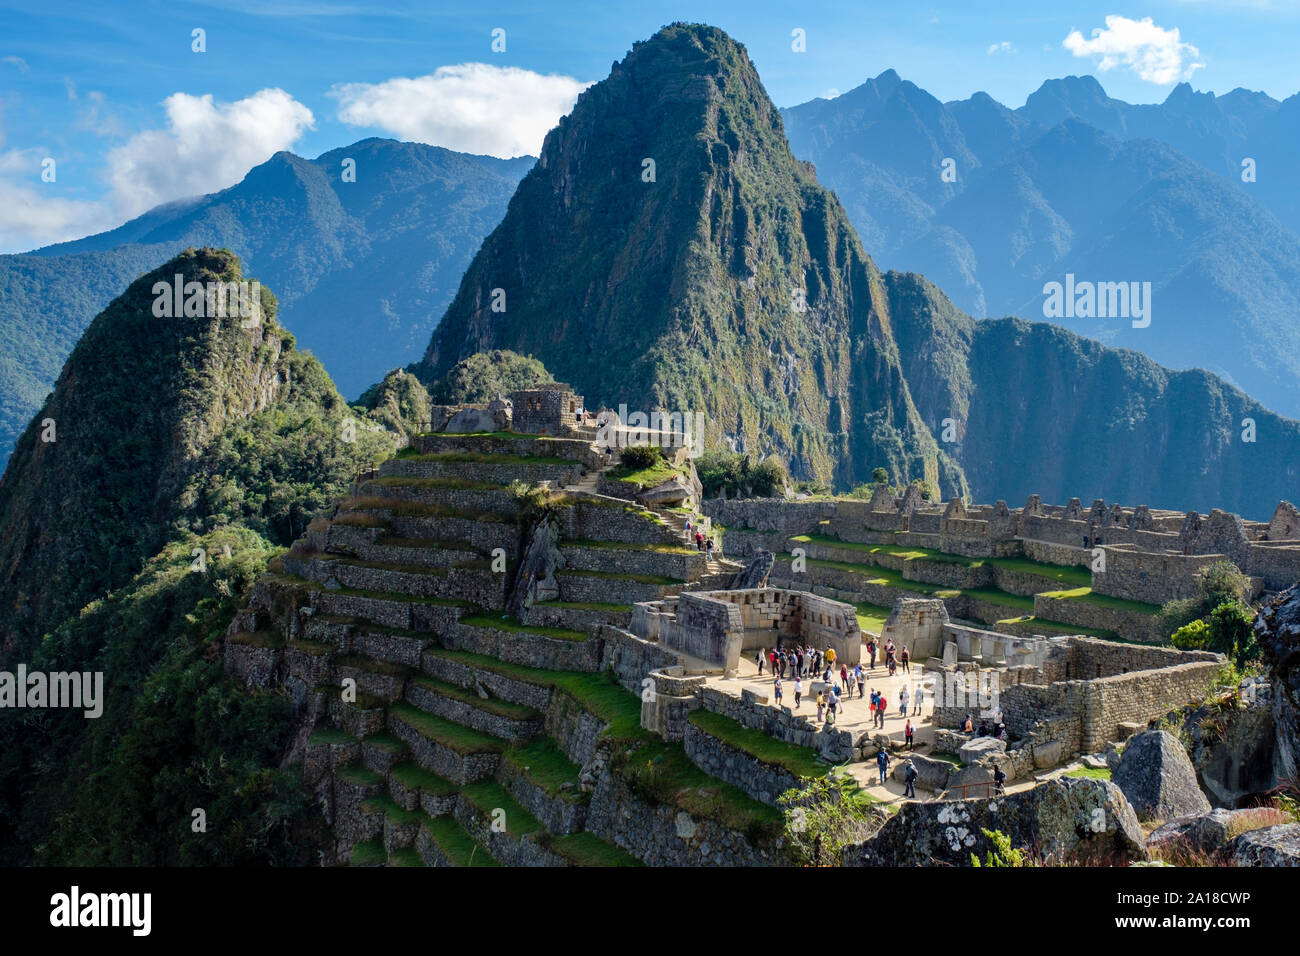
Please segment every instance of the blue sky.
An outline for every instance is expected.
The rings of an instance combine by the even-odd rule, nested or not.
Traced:
[[[722,27],[746,45],[773,99],[782,107],[849,89],[889,67],[946,101],[982,90],[1014,108],[1046,78],[1093,72],[1111,95],[1134,102],[1160,102],[1179,78],[1220,94],[1241,85],[1282,99],[1300,90],[1300,0],[1170,0],[1133,6],[1111,3],[961,2],[716,2],[527,4],[399,2],[377,5],[329,0],[255,0],[206,3],[0,2],[0,253],[110,228],[158,201],[225,187],[279,147],[310,156],[369,135],[386,135],[495,154],[536,151],[542,134],[585,84],[600,80],[633,43],[675,19],[702,21]],[[192,52],[192,29],[205,30],[206,52]],[[791,32],[806,32],[806,52],[793,52]],[[492,51],[492,30],[505,30],[505,52]],[[55,159],[54,181],[41,180],[45,159]]]

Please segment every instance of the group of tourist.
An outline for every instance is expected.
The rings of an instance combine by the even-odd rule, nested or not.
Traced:
[[[804,681],[815,676],[821,680],[816,693],[817,722],[828,728],[833,727],[846,702],[856,694],[859,700],[867,696],[869,672],[860,662],[849,668],[845,663],[835,668],[835,650],[823,651],[798,644],[793,650],[760,648],[754,657],[760,676],[767,669],[773,680],[773,698],[779,707],[784,701],[785,681],[793,679],[793,698],[796,711],[801,707],[804,694]],[[914,694],[905,685],[899,692],[897,716],[907,719],[904,732],[910,748],[914,729],[909,717],[919,715],[924,701],[924,688],[918,685]],[[873,727],[884,728],[890,705],[884,691],[870,688],[869,708]]]
[[[706,535],[698,522],[693,520],[693,516],[686,516],[684,532],[687,544],[694,543],[697,551],[705,552],[708,561],[712,561],[716,558],[721,559],[721,550],[713,535]]]
[[[884,665],[889,676],[893,677],[899,667],[910,674],[910,652],[906,646],[902,647],[901,651],[897,650],[892,640],[888,640],[882,648],[878,647],[877,638],[870,637],[864,648],[869,656],[869,669],[874,669],[878,652],[883,656]]]
[[[993,716],[992,721],[983,717],[977,729],[971,714],[967,713],[960,725],[960,731],[974,737],[993,737],[999,740],[1007,741],[1007,728],[1000,709]]]

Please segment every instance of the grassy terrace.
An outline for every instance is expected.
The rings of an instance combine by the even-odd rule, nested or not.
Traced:
[[[422,823],[432,840],[453,865],[462,867],[481,866],[491,867],[500,865],[450,816],[442,816],[434,818],[426,817]]]
[[[1008,571],[1043,577],[1071,587],[1087,587],[1091,585],[1091,573],[1082,567],[1053,565],[1022,558],[1004,558],[994,557],[974,558],[951,554],[933,549],[885,544],[861,544],[843,541],[828,535],[813,534],[793,536],[789,540],[866,553],[888,555],[911,560],[922,560],[960,565],[971,568],[988,566]]]
[[[382,785],[384,781],[382,777],[359,763],[347,765],[336,773],[337,778],[351,784],[362,786]]]
[[[1065,624],[1038,619],[1033,614],[1020,617],[1006,619],[995,622],[995,626],[1017,624],[1032,624],[1033,628],[1046,633],[1090,636],[1110,640],[1120,640],[1119,636],[1113,631]]]
[[[1049,592],[1043,592],[1044,596],[1050,598],[1072,600],[1112,609],[1146,615],[1156,615],[1162,609],[1156,605],[1094,593],[1090,587],[1080,587],[1074,589]]]
[[[553,738],[546,737],[535,740],[523,746],[514,748],[505,753],[504,760],[520,769],[526,779],[552,797],[560,793],[565,783],[573,786],[565,792],[570,802],[580,802],[589,796],[576,789],[581,768],[567,757]]]
[[[758,802],[739,789],[707,775],[688,759],[681,745],[666,743],[640,727],[641,701],[607,674],[552,671],[503,662],[494,658],[462,651],[441,649],[426,652],[439,657],[529,683],[554,688],[571,696],[579,705],[608,725],[602,735],[626,742],[632,748],[621,753],[616,770],[637,794],[652,804],[670,805],[701,819],[709,819],[747,834],[753,840],[772,841],[782,833],[784,815],[777,809]]]
[[[472,805],[486,816],[491,817],[496,810],[504,810],[504,821],[507,834],[517,839],[543,829],[542,824],[538,821],[505,790],[499,782],[490,779],[477,782],[462,789],[461,795]]]
[[[1112,772],[1109,767],[1105,768],[1099,768],[1079,767],[1065,773],[1064,776],[1074,778],[1081,778],[1105,780],[1110,780],[1112,777]]]
[[[494,464],[521,464],[560,465],[569,466],[577,464],[573,459],[554,456],[528,455],[510,455],[486,453],[454,452],[440,452],[424,453],[416,452],[408,447],[397,453],[396,458],[400,460],[457,463]]]
[[[458,792],[454,784],[413,762],[396,764],[389,770],[390,775],[406,788],[439,797],[450,797]]]
[[[593,570],[562,569],[555,572],[558,575],[564,575],[596,577],[614,580],[629,580],[650,585],[671,586],[684,586],[686,582],[681,580],[662,576],[646,574],[609,572]]]
[[[407,752],[407,745],[386,731],[381,731],[364,738],[363,743],[392,755],[398,755]]]
[[[502,491],[507,487],[499,483],[480,481],[458,478],[440,477],[381,476],[370,480],[365,484],[388,487],[440,488],[462,490]]]
[[[411,727],[425,737],[460,754],[486,753],[502,753],[506,748],[505,742],[497,738],[420,710],[405,702],[396,702],[389,707],[390,715]]]
[[[482,698],[473,691],[423,675],[412,677],[412,682],[439,696],[459,701],[477,709],[509,719],[518,720],[526,720],[538,717],[537,711],[523,705],[495,698]]]
[[[809,748],[799,747],[776,739],[761,731],[749,728],[726,716],[702,709],[692,711],[688,718],[689,722],[700,729],[762,762],[779,766],[798,777],[823,777],[831,769],[828,764],[817,759],[815,752]]]
[[[387,861],[387,855],[381,838],[358,843],[354,846],[351,856],[350,865],[357,866],[369,866],[382,864]]]
[[[325,589],[323,585],[315,584],[314,590],[323,591],[329,594],[345,595],[357,597],[401,603],[414,603],[453,608],[466,608],[470,606],[462,601],[409,595],[390,592],[382,592],[350,588]]]
[[[577,866],[604,867],[635,867],[643,865],[639,860],[617,847],[586,831],[565,836],[548,838],[543,842],[544,846]]]
[[[333,519],[337,523],[355,513],[363,513],[369,511],[383,511],[399,517],[432,518],[457,518],[498,523],[510,523],[509,517],[489,512],[462,509],[448,505],[427,503],[369,495],[364,495],[345,500],[339,504],[340,517]],[[380,520],[380,525],[388,524]]]
[[[621,612],[629,612],[633,610],[633,606],[629,604],[621,604],[593,602],[544,601],[535,603],[533,607],[546,607],[577,610]]]
[[[395,850],[389,857],[389,865],[396,867],[421,867],[426,866],[417,851],[412,847],[406,847]]]
[[[890,609],[864,602],[855,605],[858,623],[863,630],[879,633],[891,612]]]
[[[327,726],[318,726],[309,737],[308,746],[333,745],[355,743],[356,739],[336,727]]]
[[[410,824],[420,822],[425,815],[419,811],[409,811],[401,807],[387,794],[372,797],[362,802],[361,809],[367,813],[382,812],[389,821],[396,825]]]
[[[566,547],[578,547],[608,550],[621,550],[642,552],[647,551],[670,554],[695,554],[699,553],[696,549],[683,546],[664,543],[652,543],[648,544],[606,541],[600,541],[588,539],[565,539],[560,545],[562,549]]]
[[[655,486],[683,473],[683,469],[679,466],[675,466],[662,459],[648,468],[632,469],[622,466],[615,467],[606,472],[606,477],[615,480],[636,484],[644,488]]]
[[[583,632],[567,629],[526,625],[509,616],[492,616],[485,614],[474,614],[461,617],[460,623],[472,626],[532,634],[560,640],[583,642],[587,641],[587,635]]]

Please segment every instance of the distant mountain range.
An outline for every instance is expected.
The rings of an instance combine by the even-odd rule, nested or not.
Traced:
[[[462,154],[436,147],[369,138],[310,160],[283,151],[251,170],[239,184],[208,196],[162,205],[112,231],[22,254],[0,257],[0,465],[50,389],[62,365],[91,319],[134,279],[188,247],[224,247],[236,253],[249,271],[278,292],[282,318],[296,331],[301,345],[322,360],[344,394],[354,397],[393,368],[417,358],[480,241],[501,218],[518,181],[534,161],[528,157],[507,160]],[[355,182],[343,181],[343,159],[355,159]]]
[[[1265,518],[1300,478],[1300,422],[1285,420],[1211,373],[1170,371],[1136,352],[1111,348],[1044,321],[973,320],[920,274],[878,270],[846,223],[846,209],[796,160],[745,49],[714,28],[678,24],[635,46],[547,137],[541,156],[469,268],[416,373],[429,380],[472,353],[497,347],[533,354],[596,404],[705,409],[712,441],[761,457],[778,454],[797,477],[831,479],[841,490],[885,465],[896,482],[925,477],[945,496],[968,487],[976,500],[1091,497],[1176,508],[1226,508]],[[1152,324],[1130,334],[1187,338],[1182,356],[1216,355],[1227,334],[1200,315],[1172,320],[1170,301],[1196,305],[1194,277],[1215,247],[1185,263],[1196,242],[1155,242],[1162,226],[1174,234],[1210,211],[1199,192],[1221,204],[1224,221],[1252,214],[1274,231],[1202,281],[1202,296],[1237,272],[1284,268],[1267,246],[1290,235],[1247,197],[1162,143],[1120,141],[1073,119],[1048,130],[984,98],[949,107],[887,75],[848,95],[785,115],[847,202],[867,236],[915,215],[910,243],[922,248],[933,218],[951,216],[950,231],[973,248],[1053,269],[1077,261],[1081,278],[1142,277],[1122,255],[1145,255],[1145,271],[1162,270]],[[996,151],[1009,159],[988,171],[988,181],[1021,183],[1016,207],[939,179],[940,159],[954,154],[968,165]],[[1009,299],[1019,296],[1014,259],[991,288]],[[1147,184],[1115,200],[1106,193],[1116,176]],[[1086,222],[1112,221],[1114,233],[1084,234]],[[654,182],[642,179],[642,156],[656,160]],[[1245,418],[1255,420],[1256,442],[1241,441]],[[1217,221],[1207,231],[1248,239]],[[1237,314],[1236,342],[1245,343],[1245,314]],[[1191,208],[1170,226],[1180,196]],[[955,441],[942,441],[945,419],[952,419]],[[494,308],[494,289],[504,290],[504,308]],[[881,152],[882,165],[864,159],[864,151]]]
[[[1049,282],[1151,282],[1151,325],[1134,329],[1130,316],[1050,317],[1052,321],[1107,344],[1136,349],[1173,368],[1205,367],[1281,413],[1300,418],[1300,207],[1294,186],[1300,171],[1300,96],[1281,103],[1240,89],[1219,97],[1180,85],[1161,105],[1135,106],[1110,98],[1091,76],[1046,82],[1019,110],[1010,110],[981,92],[964,101],[943,103],[890,70],[834,100],[818,99],[783,112],[794,154],[815,164],[819,179],[836,191],[868,248],[885,266],[923,273],[946,290],[959,307],[976,316],[1045,317],[1043,286]],[[1243,183],[1241,161],[1254,159],[1257,181]]]

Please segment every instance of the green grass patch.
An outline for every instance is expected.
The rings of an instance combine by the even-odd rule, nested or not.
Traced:
[[[1056,599],[1072,600],[1112,609],[1150,616],[1160,613],[1160,606],[1096,593],[1089,587],[1078,587],[1072,589],[1048,592],[1043,592],[1043,596]]]
[[[384,794],[369,798],[361,803],[361,809],[367,813],[382,812],[388,821],[396,825],[404,825],[418,822],[425,816],[419,811],[411,811],[400,807],[388,794]]]
[[[562,569],[556,572],[557,576],[574,576],[593,577],[614,580],[624,580],[651,585],[664,586],[684,586],[686,582],[682,580],[658,575],[631,573],[623,573],[589,570]]]
[[[504,823],[507,834],[517,839],[543,829],[542,824],[538,821],[509,794],[498,781],[490,779],[476,782],[462,789],[462,796],[486,816],[493,818],[498,810],[504,811]]]
[[[391,705],[389,709],[390,715],[402,721],[425,737],[461,754],[482,753],[502,753],[506,748],[505,742],[497,738],[420,710],[402,700]]]
[[[382,864],[387,861],[387,855],[381,839],[376,839],[355,844],[350,859],[350,865],[357,866],[370,866]]]
[[[1047,633],[1072,635],[1077,634],[1115,641],[1121,640],[1115,632],[1107,630],[1059,623],[1038,619],[1033,614],[1020,617],[1006,619],[995,622],[995,628],[999,626],[1018,624],[1032,624],[1033,629]]]
[[[589,539],[569,539],[561,542],[561,550],[567,547],[578,547],[607,550],[618,550],[642,552],[646,551],[669,554],[695,554],[700,553],[694,548],[688,548],[683,546],[664,543],[634,543],[610,541],[601,541]]]
[[[449,815],[424,819],[423,825],[433,841],[453,865],[461,867],[492,867],[501,865],[481,846]]]
[[[338,728],[327,726],[322,726],[316,728],[309,737],[308,746],[329,745],[335,745],[355,743],[356,739]]]
[[[504,759],[519,769],[528,781],[546,792],[548,796],[554,797],[563,792],[571,802],[579,802],[588,796],[577,789],[581,767],[569,759],[553,738],[543,736],[523,746],[514,748],[505,753]],[[561,791],[566,784],[571,785],[569,789]]]
[[[359,763],[353,763],[339,770],[336,775],[339,779],[351,784],[365,786],[383,785],[384,781],[380,775]]]
[[[873,604],[864,602],[854,605],[856,610],[858,623],[861,628],[879,634],[891,612],[890,609]]]
[[[386,731],[381,731],[364,738],[363,744],[371,746],[390,754],[401,754],[407,749],[407,745]]]
[[[526,720],[539,717],[537,711],[530,707],[493,697],[483,698],[473,691],[423,675],[412,677],[413,682],[442,697],[453,699],[467,704],[477,709],[513,720]]]
[[[390,775],[406,788],[438,797],[449,797],[458,792],[457,787],[449,781],[413,762],[397,764],[389,770]]]
[[[951,764],[959,768],[964,766],[958,754],[947,751],[936,751],[929,755],[931,758],[943,761]]]
[[[412,847],[406,847],[394,851],[388,858],[389,864],[396,867],[421,867],[426,866],[417,851]]]
[[[481,452],[441,452],[421,453],[417,452],[410,454],[400,454],[396,456],[403,460],[414,461],[485,464],[554,465],[564,465],[571,466],[576,464],[575,460],[554,456],[497,454]]]
[[[533,607],[546,607],[579,610],[618,612],[632,612],[633,606],[629,604],[621,604],[594,602],[543,601],[534,603]]]
[[[1110,780],[1112,776],[1112,772],[1109,767],[1105,768],[1098,768],[1081,767],[1068,771],[1063,775],[1067,777],[1106,780]]]
[[[577,866],[596,867],[637,867],[643,865],[638,859],[620,848],[603,840],[591,833],[585,831],[561,837],[555,837],[545,841],[544,846]]]
[[[653,487],[669,480],[675,476],[681,475],[685,471],[682,467],[673,465],[664,459],[660,459],[653,465],[647,468],[634,469],[619,465],[605,472],[606,477],[615,480],[634,484],[642,488]]]
[[[467,625],[515,632],[528,633],[560,640],[583,642],[587,641],[587,635],[583,632],[567,629],[526,625],[509,616],[496,617],[484,614],[462,616],[460,623]]]
[[[829,765],[817,759],[815,751],[810,748],[796,746],[776,739],[761,731],[749,728],[726,716],[702,709],[692,711],[688,718],[689,722],[700,729],[762,762],[782,767],[797,777],[821,777],[830,771]]]

